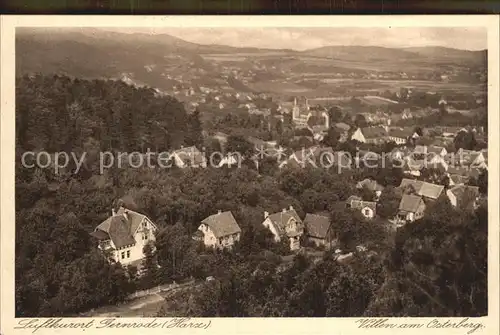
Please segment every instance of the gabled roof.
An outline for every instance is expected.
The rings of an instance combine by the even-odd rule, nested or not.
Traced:
[[[445,186],[430,183],[421,181],[404,178],[401,182],[399,188],[402,189],[410,185],[414,188],[417,194],[424,197],[432,199],[437,199],[441,194]]]
[[[373,127],[367,127],[361,128],[361,131],[363,135],[366,139],[369,139],[383,137],[387,136],[388,134],[385,128],[380,126],[377,126]]]
[[[274,213],[269,215],[266,219],[269,219],[275,228],[278,234],[283,236],[286,232],[286,224],[291,220],[289,219],[293,219],[300,224],[302,221],[299,216],[295,210],[295,209],[291,208],[291,209],[281,211],[281,212]]]
[[[133,236],[140,224],[146,216],[142,214],[120,207],[116,214],[110,217],[97,226],[93,234],[92,235],[100,239],[106,239],[104,234],[107,234],[117,249],[127,245],[135,245],[135,240]]]
[[[319,238],[325,238],[327,234],[331,224],[329,217],[327,216],[315,214],[311,214],[307,213],[304,220],[304,224],[309,236]]]
[[[409,212],[415,213],[423,202],[423,200],[421,196],[414,195],[408,194],[404,194],[400,202],[399,209],[400,211]]]
[[[211,215],[203,220],[202,223],[207,225],[212,231],[216,238],[218,238],[241,232],[241,228],[240,228],[230,210],[225,212],[223,212]]]
[[[462,175],[456,174],[450,174],[449,177],[453,183],[454,184],[464,184],[468,182],[469,178],[470,177]]]

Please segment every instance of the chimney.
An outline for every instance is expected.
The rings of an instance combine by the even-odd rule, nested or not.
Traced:
[[[126,209],[123,214],[124,218],[128,221],[129,219],[128,212]]]
[[[221,209],[220,211],[219,209],[217,215],[218,213],[218,215],[222,213]]]
[[[265,220],[269,215],[269,212],[265,211],[264,212],[264,216]]]
[[[294,210],[293,206],[291,204],[289,207],[290,212],[292,210]]]
[[[284,208],[282,209],[282,213],[284,213],[288,210],[285,208]]]
[[[114,207],[112,207],[111,212],[112,212],[112,216],[115,216],[116,215],[116,211],[115,211]]]

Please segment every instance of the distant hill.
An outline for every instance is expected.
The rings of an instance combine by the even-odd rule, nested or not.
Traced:
[[[397,62],[408,61],[412,61],[421,62],[430,61],[439,63],[444,62],[469,62],[476,63],[485,62],[487,54],[486,50],[478,51],[472,51],[441,47],[426,47],[396,48],[390,48],[371,46],[328,46],[315,49],[307,50],[302,52],[303,55],[318,57],[323,57],[335,59],[349,59],[353,61],[393,61]]]
[[[106,31],[90,28],[72,28],[63,30],[55,28],[19,28],[16,35],[16,72],[18,76],[27,73],[55,73],[84,78],[121,78],[125,76],[134,82],[141,83],[164,90],[168,90],[178,83],[175,78],[188,76],[201,85],[208,85],[221,75],[220,66],[225,62],[249,71],[257,64],[265,66],[263,70],[271,80],[281,80],[282,76],[318,73],[344,73],[372,71],[431,73],[440,70],[440,66],[449,66],[449,68],[461,68],[463,72],[469,72],[468,68],[485,67],[486,51],[476,52],[436,47],[426,47],[398,49],[368,46],[329,46],[305,51],[279,50],[252,48],[242,48],[220,45],[202,45],[190,42],[165,34],[126,33]],[[226,86],[242,86],[234,79],[231,83],[220,83]]]
[[[369,46],[329,46],[303,51],[302,54],[310,56],[319,57],[339,59],[347,59],[359,61],[392,60],[390,59],[415,59],[420,58],[418,54],[399,49]]]
[[[486,61],[487,54],[487,50],[474,51],[464,50],[457,49],[444,47],[434,46],[427,47],[414,47],[402,49],[405,51],[417,54],[420,56],[430,57],[436,59],[445,59],[465,61],[482,62]]]

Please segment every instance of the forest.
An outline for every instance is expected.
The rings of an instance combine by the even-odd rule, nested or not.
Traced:
[[[91,158],[78,174],[64,173],[55,175],[52,169],[24,168],[19,158],[27,150],[98,152],[102,150],[140,151],[146,148],[168,150],[184,145],[199,145],[204,141],[198,113],[187,114],[177,100],[167,97],[156,97],[153,90],[129,86],[119,81],[81,80],[60,76],[37,76],[18,78],[16,84],[16,224],[15,288],[17,317],[52,316],[71,316],[103,305],[120,303],[133,291],[188,278],[204,280],[208,275],[217,278],[178,298],[175,308],[167,304],[158,316],[361,316],[478,316],[487,314],[487,251],[488,219],[486,203],[476,210],[452,207],[445,196],[437,200],[424,218],[394,232],[387,230],[384,222],[396,212],[399,201],[396,188],[403,175],[394,169],[346,169],[340,177],[335,169],[277,169],[272,166],[258,171],[251,165],[236,168],[179,169],[141,168],[110,169],[101,174]],[[276,212],[292,204],[302,218],[306,213],[329,212],[342,249],[348,251],[363,243],[370,252],[360,253],[348,264],[338,264],[328,251],[320,258],[311,258],[308,253],[292,255],[283,244],[273,243],[270,234],[262,225],[264,211]],[[145,214],[159,226],[155,251],[146,250],[145,275],[137,278],[133,269],[110,263],[99,253],[89,233],[111,214],[111,209],[119,198],[130,208]],[[215,252],[199,246],[191,237],[201,220],[220,209],[232,211],[242,230],[241,242],[231,252]],[[372,197],[367,190],[356,190],[356,182],[371,176],[385,187],[376,219],[368,222],[342,205],[349,195],[358,194],[365,199]],[[232,137],[228,147],[241,145],[242,138]]]

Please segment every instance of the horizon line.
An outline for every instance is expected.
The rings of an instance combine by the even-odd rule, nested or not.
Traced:
[[[132,32],[122,31],[118,31],[118,29],[137,28],[135,27],[120,27],[112,28],[95,26],[97,27],[18,27],[15,32],[20,31],[52,30],[56,29],[62,31],[79,30],[83,32],[86,30],[96,30],[100,32],[140,36],[160,36],[164,35],[188,43],[204,46],[220,46],[238,49],[253,49],[262,50],[283,51],[304,52],[333,47],[341,47],[378,48],[392,50],[403,50],[423,48],[438,48],[468,52],[481,52],[488,51],[487,47],[478,49],[451,47],[440,44],[413,45],[399,46],[394,46],[363,44],[327,44],[323,46],[304,48],[297,48],[275,47],[270,46],[262,47],[255,45],[243,46],[239,46],[223,43],[205,43],[198,41],[194,41],[165,32],[131,31]],[[143,27],[143,29],[148,29],[151,27]]]

